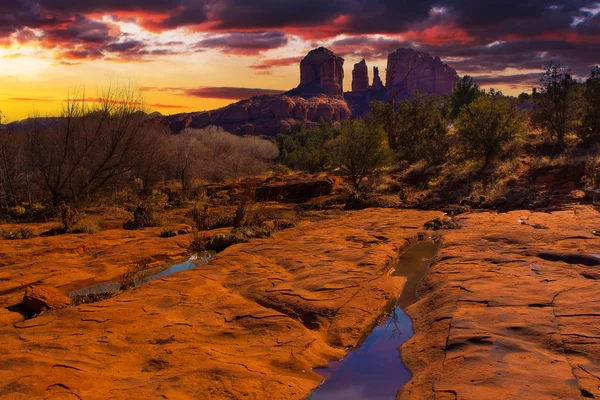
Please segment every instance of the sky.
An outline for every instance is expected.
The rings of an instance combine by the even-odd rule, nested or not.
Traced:
[[[139,89],[149,109],[170,114],[214,109],[257,94],[287,91],[299,84],[299,62],[309,50],[321,46],[329,48],[345,59],[344,90],[350,90],[353,64],[365,58],[369,67],[378,66],[384,77],[387,54],[401,47],[409,47],[435,55],[456,69],[459,75],[471,74],[482,87],[493,87],[508,94],[517,94],[539,85],[539,75],[543,64],[556,57],[571,67],[575,76],[586,77],[593,66],[600,64],[600,1],[558,0],[554,1],[522,0],[240,0],[0,0],[0,110],[9,121],[40,115],[56,115],[67,98],[76,92],[93,99],[108,85],[125,84]]]

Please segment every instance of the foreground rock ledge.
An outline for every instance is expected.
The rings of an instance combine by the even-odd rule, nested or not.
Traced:
[[[490,213],[473,214],[464,218],[464,229],[446,234],[439,257],[420,287],[421,300],[407,310],[414,320],[415,336],[402,347],[402,356],[414,375],[412,380],[398,395],[398,399],[561,399],[600,398],[600,268],[590,261],[600,253],[600,239],[590,232],[600,227],[600,214],[590,206],[550,214],[521,211],[497,215]],[[544,225],[547,229],[538,229],[517,223],[520,217],[529,217],[529,223]],[[573,253],[587,256],[574,258]]]
[[[402,280],[388,278],[385,266],[391,256],[420,230],[424,222],[438,217],[441,213],[391,210],[367,210],[313,223],[306,223],[279,234],[274,239],[257,241],[232,247],[217,256],[207,265],[156,281],[104,302],[60,310],[0,328],[0,398],[21,399],[142,399],[155,398],[178,399],[303,399],[322,379],[310,369],[344,356],[343,346],[355,345],[372,324],[386,304],[401,292]]]

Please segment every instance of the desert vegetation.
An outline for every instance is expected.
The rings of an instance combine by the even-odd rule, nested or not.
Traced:
[[[212,125],[203,129],[188,129],[177,135],[170,132],[167,127],[157,124],[146,111],[139,93],[128,87],[109,86],[99,94],[98,99],[89,100],[84,93],[72,95],[65,101],[60,117],[32,118],[14,128],[1,121],[0,128],[0,214],[5,222],[40,221],[55,217],[61,224],[50,233],[95,233],[100,229],[98,222],[82,220],[85,214],[79,212],[87,207],[118,202],[117,198],[125,199],[125,205],[131,209],[131,218],[125,225],[129,230],[160,225],[155,209],[161,197],[167,195],[167,203],[175,204],[202,197],[202,185],[217,182],[232,181],[266,172],[280,152],[273,142],[257,137],[238,137]],[[3,236],[14,238],[27,236],[12,231]]]
[[[452,93],[444,96],[414,92],[407,96],[395,96],[392,102],[374,102],[362,122],[335,124],[321,122],[306,128],[295,128],[278,136],[277,140],[280,150],[279,162],[293,169],[314,172],[327,172],[341,175],[356,192],[382,194],[396,193],[400,201],[413,206],[446,206],[451,204],[473,206],[532,206],[541,204],[544,193],[532,183],[539,175],[569,167],[576,176],[561,176],[558,171],[553,179],[560,185],[574,180],[577,187],[597,186],[595,176],[600,122],[600,69],[594,68],[586,80],[574,79],[568,67],[553,59],[540,74],[540,86],[513,98],[493,89],[486,92],[477,85],[472,77],[464,76],[456,85]],[[354,148],[363,148],[360,169],[348,161]],[[366,143],[379,144],[368,152]],[[382,155],[386,152],[393,155],[393,160]]]

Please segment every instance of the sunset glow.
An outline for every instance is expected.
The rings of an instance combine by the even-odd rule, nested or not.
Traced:
[[[326,46],[345,58],[345,90],[350,89],[352,65],[364,57],[368,64],[384,70],[388,53],[400,47],[411,47],[438,56],[455,68],[460,75],[469,74],[480,77],[478,83],[485,87],[493,86],[510,94],[517,94],[536,85],[542,64],[553,57],[560,57],[579,76],[587,76],[591,67],[600,61],[600,3],[593,1],[561,1],[551,5],[539,0],[516,6],[485,4],[484,11],[480,2],[413,2],[409,5],[387,0],[368,1],[338,0],[329,2],[309,1],[298,2],[266,0],[184,1],[64,1],[41,0],[30,2],[4,2],[0,7],[0,107],[10,121],[34,115],[55,115],[69,91],[81,87],[92,93],[111,81],[126,81],[141,88],[149,108],[167,114],[213,109],[259,92],[238,89],[263,89],[277,92],[289,90],[298,84],[298,61],[313,47]]]

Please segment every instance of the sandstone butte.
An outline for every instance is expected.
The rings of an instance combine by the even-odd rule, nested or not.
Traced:
[[[451,67],[443,63],[439,57],[433,57],[426,53],[401,48],[389,55],[387,70],[395,69],[395,79],[388,77],[385,87],[380,77],[378,68],[374,67],[372,85],[369,85],[368,66],[365,60],[355,64],[352,73],[352,91],[344,92],[343,82],[344,74],[344,59],[338,56],[331,50],[322,47],[309,51],[300,64],[300,81],[297,87],[279,95],[263,95],[240,101],[217,110],[180,114],[155,118],[156,123],[165,125],[172,131],[177,133],[187,128],[202,128],[212,125],[218,125],[232,133],[245,135],[258,134],[271,136],[286,132],[299,121],[308,127],[321,119],[339,122],[366,114],[374,101],[385,101],[389,99],[388,91],[392,85],[397,86],[406,76],[410,69],[403,96],[407,95],[414,90],[429,93],[443,94],[450,93],[459,80],[457,72]]]
[[[4,326],[0,328],[0,398],[13,399],[241,399],[303,399],[322,379],[310,369],[344,356],[346,346],[357,345],[388,303],[400,293],[403,281],[388,277],[389,260],[422,229],[423,223],[442,214],[438,212],[382,209],[348,212],[335,219],[303,223],[270,239],[256,240],[227,249],[204,266],[164,278],[105,301],[53,311],[23,322],[4,309]],[[401,355],[414,377],[398,394],[398,399],[557,399],[598,398],[600,381],[600,244],[591,231],[597,228],[597,211],[590,206],[576,206],[567,210],[548,213],[517,211],[500,214],[489,212],[460,215],[461,230],[442,232],[442,247],[425,280],[418,286],[421,299],[407,310],[414,320],[415,336],[402,347]],[[11,304],[19,287],[37,281],[52,287],[93,276],[114,276],[139,253],[184,255],[182,238],[157,239],[154,230],[144,230],[119,239],[115,230],[107,230],[94,237],[38,238],[12,249],[2,242],[2,265],[18,265],[0,276],[3,305]],[[521,216],[545,229],[519,224]]]

